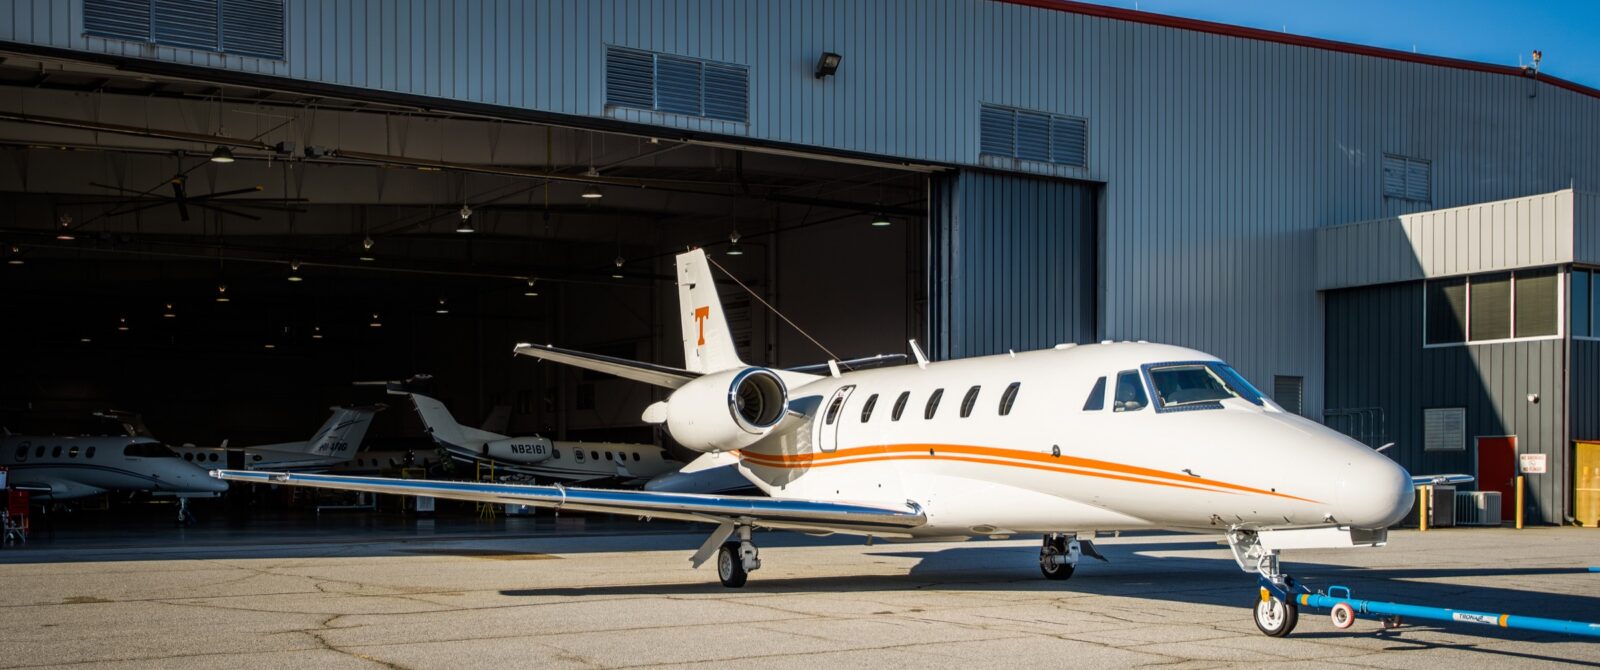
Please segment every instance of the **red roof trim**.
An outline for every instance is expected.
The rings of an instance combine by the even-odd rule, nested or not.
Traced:
[[[1311,48],[1466,70],[1521,77],[1527,76],[1518,68],[1460,59],[1428,55],[1226,24],[1065,0],[996,0],[1005,3],[1097,17]],[[1540,74],[1537,81],[1600,99],[1600,90],[1551,76]]]

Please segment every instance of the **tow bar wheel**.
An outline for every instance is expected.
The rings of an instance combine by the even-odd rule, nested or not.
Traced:
[[[1298,618],[1298,607],[1292,603],[1284,601],[1276,597],[1267,589],[1263,588],[1253,610],[1255,624],[1261,632],[1270,637],[1285,637],[1295,628]]]
[[[1334,626],[1339,629],[1348,629],[1354,624],[1356,617],[1352,607],[1347,603],[1340,602],[1334,605],[1331,610],[1330,617]]]

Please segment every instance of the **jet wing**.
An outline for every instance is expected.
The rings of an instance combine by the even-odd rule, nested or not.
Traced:
[[[676,389],[699,377],[701,374],[681,369],[601,355],[556,348],[552,346],[522,343],[515,346],[514,353],[539,359],[552,361],[663,387]]]
[[[764,497],[630,491],[483,482],[466,482],[233,470],[213,470],[210,475],[222,480],[406,495],[416,495],[481,502],[514,504],[721,524],[744,523],[767,528],[806,531],[824,531],[885,536],[901,535],[927,522],[922,510],[909,502],[903,506],[880,506],[834,502],[779,499]]]

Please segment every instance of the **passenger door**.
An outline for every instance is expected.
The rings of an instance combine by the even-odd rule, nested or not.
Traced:
[[[817,423],[818,429],[816,440],[819,452],[833,452],[837,449],[839,428],[844,422],[844,408],[855,387],[850,385],[839,388],[835,391],[828,403],[824,406],[822,415]]]

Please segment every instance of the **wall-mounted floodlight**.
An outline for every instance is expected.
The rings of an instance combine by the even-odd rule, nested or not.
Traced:
[[[815,67],[814,76],[818,80],[836,74],[841,62],[842,58],[841,54],[830,52],[824,52],[820,57]]]

